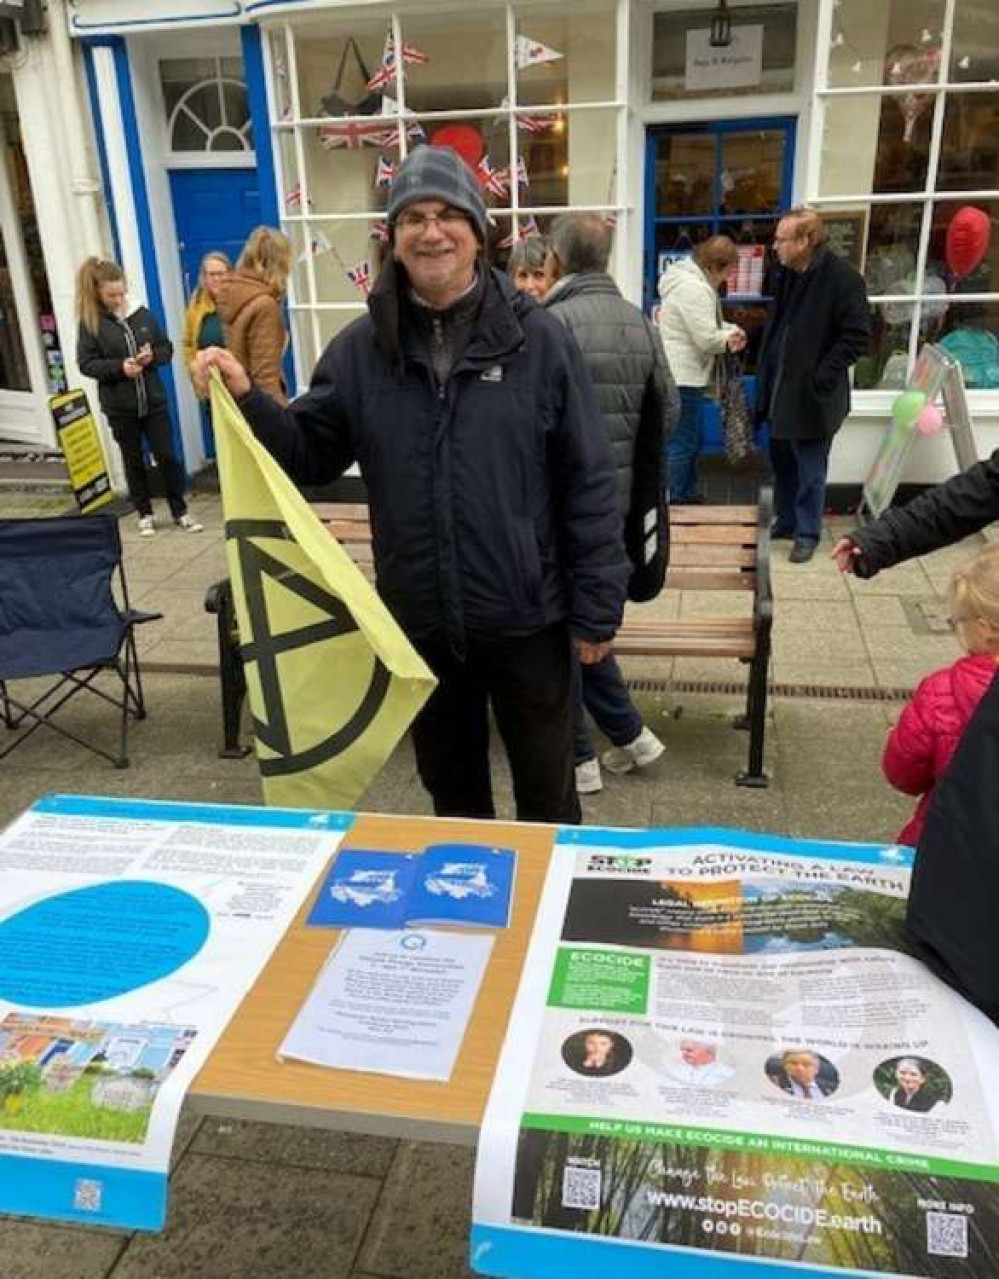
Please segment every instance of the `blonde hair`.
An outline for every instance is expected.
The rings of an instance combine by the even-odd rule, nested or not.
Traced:
[[[992,635],[987,641],[988,651],[999,653],[999,546],[991,546],[981,552],[968,563],[955,572],[951,584],[951,604],[952,614],[957,628],[976,622],[981,623]]]
[[[291,267],[291,245],[289,239],[280,231],[267,226],[259,226],[252,231],[243,248],[237,263],[237,271],[262,279],[277,296],[284,294]]]
[[[123,269],[113,261],[93,256],[86,259],[78,270],[76,286],[76,311],[78,319],[85,329],[94,335],[98,332],[101,315],[104,309],[100,296],[100,290],[103,285],[125,280]]]
[[[233,265],[228,255],[221,251],[210,251],[203,256],[200,263],[197,284],[193,298],[199,303],[204,301],[206,296],[205,287],[205,274],[208,263],[216,261],[222,264],[228,273],[232,271]]]

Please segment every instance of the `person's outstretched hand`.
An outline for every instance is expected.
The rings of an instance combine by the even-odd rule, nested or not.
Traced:
[[[831,552],[831,556],[836,562],[841,572],[846,573],[855,573],[857,560],[862,553],[861,549],[849,536],[844,536],[837,541]]]
[[[209,391],[210,370],[217,367],[224,383],[232,396],[237,399],[248,393],[252,384],[249,377],[239,360],[230,352],[220,347],[210,346],[198,352],[193,363],[193,378],[196,391],[200,397],[207,398]]]

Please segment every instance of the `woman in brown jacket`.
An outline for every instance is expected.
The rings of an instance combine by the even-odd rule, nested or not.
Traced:
[[[261,225],[251,233],[244,246],[234,271],[221,284],[217,305],[223,326],[225,345],[241,363],[254,383],[284,406],[288,400],[282,369],[282,359],[288,343],[281,307],[291,267],[291,244],[281,231]]]

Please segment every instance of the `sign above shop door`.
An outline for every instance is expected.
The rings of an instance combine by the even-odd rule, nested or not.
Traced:
[[[719,47],[710,45],[710,28],[695,28],[686,32],[686,55],[685,88],[688,92],[705,92],[758,86],[762,81],[764,28],[762,24],[733,27],[729,44]]]

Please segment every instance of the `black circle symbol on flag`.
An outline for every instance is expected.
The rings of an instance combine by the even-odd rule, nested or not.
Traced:
[[[353,714],[327,736],[298,751],[292,749],[291,727],[278,673],[278,659],[310,645],[358,632],[358,624],[342,600],[259,545],[262,541],[275,540],[297,545],[286,524],[277,520],[234,520],[226,522],[226,538],[236,542],[245,599],[250,623],[250,637],[244,637],[239,648],[245,664],[256,664],[265,718],[254,717],[254,731],[259,741],[275,753],[273,758],[259,759],[260,774],[272,777],[306,771],[327,762],[353,745],[370,726],[384,703],[390,682],[389,671],[376,655],[369,683]],[[265,599],[264,578],[271,577],[326,615],[328,619],[279,633],[272,632]]]

